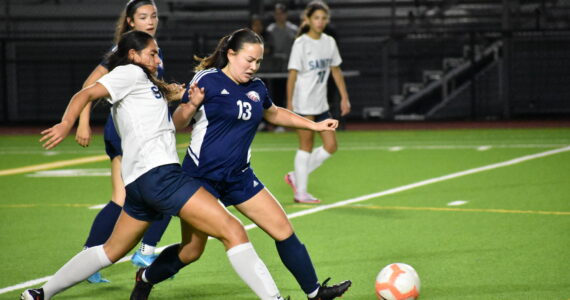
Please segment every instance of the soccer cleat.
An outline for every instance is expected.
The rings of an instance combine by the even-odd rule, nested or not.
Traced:
[[[307,299],[312,300],[326,300],[333,299],[337,297],[341,297],[347,290],[351,285],[351,281],[349,280],[344,281],[336,285],[330,286],[326,285],[330,278],[327,278],[321,285],[319,289],[316,297]]]
[[[153,261],[157,258],[157,254],[144,255],[139,251],[141,250],[137,250],[133,255],[131,258],[131,262],[136,266],[140,268],[145,268],[151,265]]]
[[[296,193],[296,189],[295,180],[294,172],[292,171],[293,172],[289,172],[285,175],[284,180],[288,185],[290,185],[293,190],[294,193]]]
[[[301,203],[314,204],[320,203],[321,201],[310,194],[308,193],[295,193],[294,197],[294,201],[297,203]]]
[[[153,288],[153,284],[149,283],[143,281],[142,276],[146,268],[141,268],[136,272],[135,281],[135,285],[131,294],[130,299],[131,300],[144,300],[148,299],[150,293],[152,288]]]
[[[96,272],[89,277],[87,279],[88,282],[93,284],[102,283],[109,283],[110,281],[102,277],[101,273],[100,272]]]
[[[23,292],[21,295],[20,299],[23,300],[44,300],[44,293],[42,288],[38,288],[40,289],[29,289]]]

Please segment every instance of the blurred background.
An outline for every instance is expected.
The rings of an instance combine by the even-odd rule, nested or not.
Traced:
[[[566,119],[570,114],[570,0],[325,0],[332,10],[329,32],[336,38],[342,58],[352,109],[347,121],[384,122],[430,120],[473,120]],[[106,52],[111,48],[115,23],[126,2],[121,0],[1,0],[0,8],[0,125],[11,125],[47,123],[59,120],[71,96],[80,89],[84,81]],[[203,56],[212,51],[220,38],[236,29],[249,26],[252,15],[259,16],[264,27],[273,22],[274,7],[277,2],[287,5],[289,21],[299,26],[301,12],[309,1],[301,0],[278,1],[268,0],[156,0],[160,20],[157,39],[163,52],[167,79],[187,83],[193,75],[194,55]],[[273,93],[284,93],[278,89],[271,89],[274,80],[282,79],[287,72],[279,58],[268,54],[259,75],[269,86]],[[108,113],[108,104],[100,103],[94,110],[92,118],[95,123],[103,123]],[[333,87],[329,95],[332,112],[338,117],[338,99]],[[273,94],[276,99],[285,96]]]

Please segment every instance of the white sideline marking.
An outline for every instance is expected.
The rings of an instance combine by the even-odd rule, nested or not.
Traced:
[[[466,204],[469,201],[458,200],[457,201],[453,201],[447,204],[449,206],[458,206]]]
[[[560,143],[538,144],[505,144],[483,145],[476,144],[456,145],[442,145],[438,144],[430,145],[421,145],[413,144],[397,146],[393,146],[387,145],[383,146],[362,144],[355,144],[347,143],[339,146],[339,150],[346,151],[375,150],[385,150],[387,151],[409,149],[420,150],[451,150],[478,149],[482,147],[486,147],[504,149],[533,149],[563,147],[568,146],[568,140],[560,140]],[[18,147],[10,147],[0,148],[0,155],[47,155],[45,150],[30,150],[30,148]],[[261,146],[252,148],[252,152],[271,152],[276,151],[281,152],[296,151],[296,147],[283,147],[278,145]],[[76,150],[64,150],[54,151],[48,155],[76,154],[101,154],[104,150],[89,149],[80,149]],[[187,144],[178,144],[176,150],[180,153],[186,153]]]
[[[88,209],[99,210],[99,209],[103,209],[107,204],[99,204],[101,205],[96,205],[88,207]]]
[[[289,219],[295,218],[308,215],[333,208],[339,207],[380,197],[393,194],[444,181],[499,168],[513,165],[527,161],[552,155],[564,152],[570,151],[570,146],[561,148],[530,155],[528,155],[502,162],[480,167],[458,172],[414,183],[371,194],[337,202],[332,204],[318,206],[313,208],[293,213],[288,215]],[[52,275],[0,289],[0,294],[2,294],[20,289],[24,289],[41,283],[51,279]],[[250,224],[244,227],[247,231],[258,226],[255,224]],[[130,260],[130,255],[121,259],[117,263],[128,261]],[[156,252],[160,252],[170,245],[158,248]]]

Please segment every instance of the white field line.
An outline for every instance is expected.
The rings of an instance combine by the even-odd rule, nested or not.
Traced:
[[[322,211],[355,203],[364,201],[413,189],[431,184],[445,181],[468,175],[474,174],[499,168],[518,164],[523,162],[548,156],[564,152],[570,151],[570,146],[566,147],[521,157],[502,162],[445,175],[402,186],[379,192],[358,197],[341,201],[331,204],[318,206],[313,208],[293,213],[288,215],[289,219],[295,218],[312,214]],[[37,285],[48,280],[53,276],[48,276],[42,278],[36,279],[0,289],[1,294]],[[244,227],[248,230],[258,227],[254,224],[250,224]],[[116,262],[124,262],[130,260],[130,255]],[[157,249],[158,253],[170,245]]]
[[[385,146],[359,144],[355,145],[340,145],[338,150],[347,151],[372,150],[383,150],[390,151],[397,147],[400,150],[406,149],[427,150],[439,150],[446,149],[453,150],[472,149],[479,150],[483,148],[487,149],[498,148],[502,149],[507,148],[526,148],[530,149],[537,148],[552,148],[568,146],[568,143],[533,144],[493,144],[447,145],[418,145],[404,144],[385,145]],[[94,150],[86,150],[82,149],[76,150],[47,151],[39,149],[30,150],[30,148],[19,147],[9,148],[0,149],[0,155],[44,155],[51,156],[63,154],[99,154],[103,153],[104,149]],[[298,148],[287,146],[267,146],[253,147],[252,152],[284,151],[294,151]],[[177,147],[179,152],[185,152],[188,144],[179,144]]]
[[[481,147],[489,147],[484,150],[495,148],[525,148],[529,149],[538,148],[555,148],[568,146],[568,144],[498,144],[496,145],[418,145],[396,146],[382,146],[366,145],[348,146],[340,147],[341,151],[364,151],[369,150],[374,151],[378,150],[393,151],[400,151],[408,149],[415,150],[453,150],[472,149],[481,151]],[[49,163],[28,166],[9,169],[0,170],[0,176],[23,174],[24,173],[35,172],[76,165],[87,163],[98,162],[108,160],[107,155],[98,155],[68,160],[56,161]],[[286,152],[295,151],[296,147],[257,147],[252,149],[253,152]],[[28,151],[15,149],[9,150],[0,150],[0,155],[9,154],[46,154],[46,151],[40,150],[34,150]],[[57,154],[72,154],[87,153],[85,152],[71,150],[57,152]],[[187,150],[185,144],[177,144],[178,153],[183,153]],[[51,155],[55,155],[52,150]],[[96,152],[101,154],[101,151]]]

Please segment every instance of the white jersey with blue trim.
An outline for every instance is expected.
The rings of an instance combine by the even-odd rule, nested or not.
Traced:
[[[327,83],[331,67],[339,66],[342,62],[336,42],[332,37],[326,34],[322,33],[320,39],[316,40],[304,34],[297,38],[294,43],[291,52],[288,65],[288,69],[298,71],[293,94],[292,103],[294,112],[306,115],[317,115],[329,110],[327,98]]]
[[[271,107],[273,103],[264,84],[258,77],[244,84],[237,84],[219,69],[213,68],[197,72],[188,87],[195,82],[201,88],[205,89],[205,99],[193,118],[195,122],[193,126],[191,141],[187,151],[191,161],[184,160],[183,169],[192,176],[200,177],[218,181],[222,181],[248,169],[250,164],[250,147],[265,110]],[[185,95],[182,99],[188,99]]]
[[[180,163],[176,149],[175,129],[168,110],[168,105],[166,100],[155,85],[151,82],[141,67],[130,64],[117,67],[97,81],[105,87],[109,93],[108,101],[113,105],[111,111],[115,126],[120,137],[123,154],[121,169],[124,184],[127,185],[151,169],[165,164]]]

